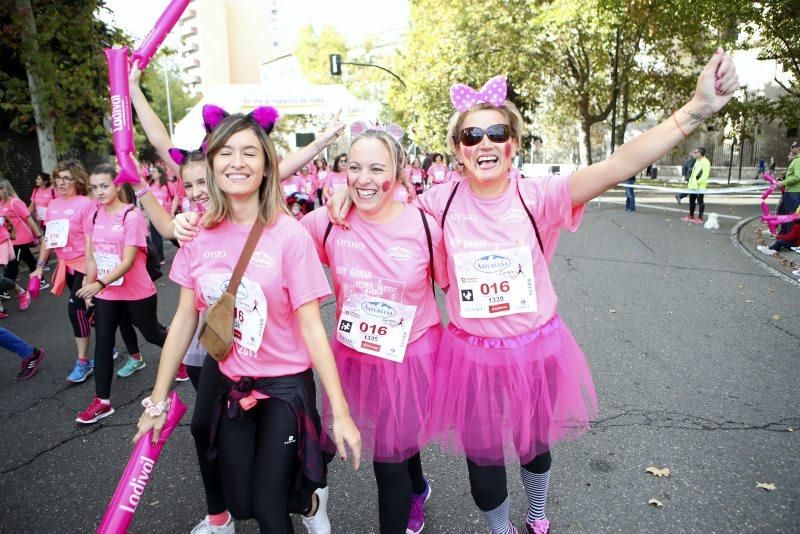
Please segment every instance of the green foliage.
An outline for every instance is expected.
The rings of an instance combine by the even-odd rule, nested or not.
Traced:
[[[129,44],[127,37],[119,30],[98,19],[95,14],[106,8],[102,0],[78,0],[67,2],[51,0],[31,0],[37,28],[38,55],[32,58],[39,68],[43,80],[42,95],[49,108],[49,113],[55,120],[55,135],[58,152],[62,154],[75,147],[93,151],[107,149],[110,137],[103,125],[103,118],[108,112],[108,82],[104,46]],[[12,0],[0,0],[0,46],[5,51],[0,60],[0,128],[22,133],[31,133],[36,130],[23,56],[27,51],[22,49],[21,22]]]

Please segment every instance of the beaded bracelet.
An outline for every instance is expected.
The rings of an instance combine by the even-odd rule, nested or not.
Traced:
[[[171,403],[169,399],[154,404],[149,396],[143,399],[141,404],[145,408],[145,412],[151,417],[158,417],[163,413],[168,412],[171,406]]]
[[[148,184],[143,188],[138,191],[135,191],[135,197],[138,199],[142,198],[146,193],[150,191],[150,185]]]

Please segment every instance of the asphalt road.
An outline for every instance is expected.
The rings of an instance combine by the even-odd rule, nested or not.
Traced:
[[[753,196],[736,200],[708,199],[708,210],[727,216],[715,232],[681,222],[673,198],[639,195],[640,212],[624,213],[615,194],[589,206],[577,234],[563,234],[552,268],[561,313],[587,354],[600,400],[600,413],[587,436],[555,446],[550,496],[547,509],[553,532],[800,532],[800,397],[796,383],[800,364],[800,286],[775,275],[737,247],[729,234],[739,220],[759,213]],[[11,316],[0,324],[48,351],[39,375],[25,383],[14,382],[19,360],[7,352],[0,362],[0,445],[0,532],[92,532],[97,526],[128,457],[141,397],[147,395],[156,375],[158,349],[141,341],[148,368],[126,379],[114,379],[112,398],[117,413],[90,427],[78,426],[73,419],[93,398],[93,382],[72,386],[64,381],[75,355],[63,299],[46,294],[24,313],[10,302]],[[204,500],[187,418],[166,446],[133,524],[132,532],[188,532],[204,515]],[[464,460],[445,456],[433,447],[423,453],[424,468],[433,488],[426,533],[485,532],[485,527],[470,497]],[[329,511],[335,533],[377,533],[375,482],[369,465],[356,472],[336,460],[330,474],[331,496]],[[513,518],[523,528],[524,496],[516,464],[508,468]],[[176,305],[177,287],[161,280],[159,319],[167,324]],[[671,476],[660,479],[644,471],[650,466],[670,468]],[[177,388],[191,404],[195,394],[188,381]],[[255,523],[240,522],[240,532],[257,532]],[[758,482],[774,483],[774,492],[756,488]],[[324,306],[324,319],[330,327],[332,306]],[[650,498],[662,501],[663,507],[648,505]]]

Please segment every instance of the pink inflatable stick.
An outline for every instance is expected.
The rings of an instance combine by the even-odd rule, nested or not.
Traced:
[[[134,150],[132,117],[128,79],[129,68],[128,61],[128,47],[104,49],[107,57],[111,110],[111,123],[114,148],[120,170],[115,180],[115,184],[130,183],[139,183],[138,175],[135,164],[131,156]]]
[[[171,407],[167,415],[166,423],[160,434],[159,440],[156,445],[152,445],[152,431],[141,437],[135,445],[126,468],[118,484],[111,501],[97,530],[98,534],[117,534],[127,532],[145,489],[151,477],[156,463],[163,447],[172,432],[177,426],[182,416],[188,409],[181,401],[174,390],[170,395]]]
[[[41,285],[41,279],[38,277],[30,277],[28,283],[28,290],[32,298],[38,299],[40,293]]]
[[[139,60],[139,69],[144,70],[166,37],[180,18],[182,14],[191,1],[189,0],[172,0],[161,15],[154,26],[138,49],[133,54],[130,61]]]

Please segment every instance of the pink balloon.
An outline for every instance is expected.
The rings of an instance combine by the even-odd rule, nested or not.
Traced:
[[[144,70],[166,37],[180,18],[182,14],[191,1],[189,0],[172,0],[161,15],[153,28],[140,46],[132,55],[131,61],[139,60],[139,69]]]
[[[111,121],[113,141],[116,157],[121,169],[114,181],[118,185],[125,183],[139,184],[139,179],[135,164],[131,157],[134,149],[132,116],[128,80],[129,68],[127,47],[104,49],[107,57],[111,108]]]
[[[39,295],[41,287],[41,279],[38,277],[31,277],[28,282],[28,290],[32,298],[37,299]]]
[[[134,447],[128,463],[104,516],[97,530],[98,534],[115,534],[127,532],[145,489],[151,477],[156,463],[163,447],[172,432],[177,426],[182,416],[187,410],[187,406],[183,404],[174,389],[169,397],[171,402],[171,408],[168,413],[165,425],[162,430],[157,445],[152,445],[152,431],[140,438]]]

